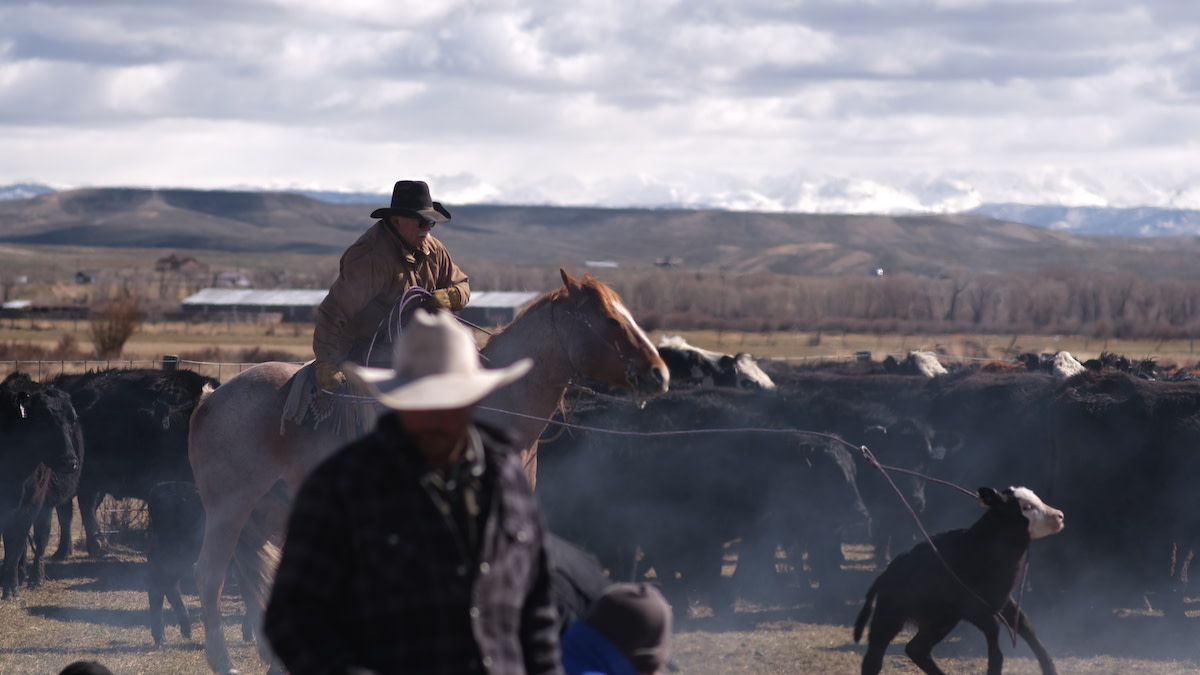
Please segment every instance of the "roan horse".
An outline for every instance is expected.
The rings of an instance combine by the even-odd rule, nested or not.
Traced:
[[[346,442],[338,436],[287,423],[281,435],[281,421],[289,380],[301,366],[279,362],[260,363],[229,379],[200,403],[190,420],[189,457],[206,514],[206,528],[196,571],[208,663],[215,673],[226,675],[237,673],[230,659],[222,628],[221,595],[227,567],[234,560],[249,621],[259,627],[283,534],[281,510],[263,508],[293,498],[308,472]],[[535,365],[524,378],[493,393],[479,405],[477,416],[513,429],[524,442],[522,455],[531,478],[536,466],[536,442],[552,412],[560,405],[569,382],[585,378],[634,391],[637,396],[655,396],[668,390],[669,374],[656,349],[612,289],[586,274],[578,281],[560,269],[564,285],[538,298],[507,326],[490,337],[480,351],[485,367],[501,367],[530,356]],[[260,632],[257,650],[275,673],[280,670]],[[279,483],[286,491],[287,499],[280,499]]]

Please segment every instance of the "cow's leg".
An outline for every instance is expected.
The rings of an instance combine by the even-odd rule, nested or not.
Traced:
[[[164,597],[162,572],[155,568],[155,563],[151,563],[151,567],[147,589],[150,627],[152,638],[156,646],[161,646],[164,641],[164,629],[162,612]]]
[[[99,525],[96,514],[102,495],[90,487],[81,487],[77,494],[82,524],[85,534],[87,552],[89,556],[99,556],[105,544]]]
[[[877,675],[881,672],[886,651],[891,642],[900,632],[904,626],[904,617],[894,617],[888,614],[877,604],[869,629],[868,640],[868,647],[863,659],[861,670],[862,675]]]
[[[67,559],[73,551],[72,531],[74,511],[74,499],[68,499],[56,507],[56,511],[60,530],[58,544],[52,559],[56,561],[62,561]]]
[[[989,615],[970,616],[966,617],[968,621],[975,625],[984,633],[987,643],[988,662],[987,675],[1002,675],[1003,661],[1004,657],[999,644],[1000,627],[999,622],[994,615]]]
[[[1043,675],[1057,675],[1056,668],[1048,652],[1037,636],[1031,623],[1023,611],[1018,609],[1010,600],[1003,609],[1003,616],[1010,626],[1015,625],[1018,633],[1026,642],[1034,653],[1039,663]]]
[[[12,516],[9,526],[3,531],[4,551],[4,558],[3,563],[0,567],[0,585],[3,589],[0,593],[0,599],[16,599],[20,597],[18,577],[18,569],[25,556],[27,536],[31,525],[28,518],[22,518],[23,513],[19,512]]]
[[[843,610],[844,601],[852,595],[850,585],[853,580],[842,568],[845,558],[842,551],[842,536],[840,530],[817,528],[806,538],[805,545],[808,556],[807,560],[811,573],[811,577],[818,585],[815,601],[816,608],[823,614],[829,616],[839,616]],[[795,564],[800,565],[802,561],[798,559]]]
[[[905,653],[926,675],[946,675],[937,665],[932,658],[932,649],[946,637],[957,624],[957,620],[936,628],[921,627],[910,641],[906,644]],[[994,641],[998,650],[997,634],[992,634],[989,638],[989,675],[1000,675],[991,671],[992,654],[992,645]]]
[[[45,552],[48,547],[53,511],[48,507],[39,510],[35,516],[33,526],[33,560],[28,575],[27,584],[30,589],[42,587],[45,581]]]
[[[192,637],[190,616],[181,594],[180,585],[181,568],[173,567],[170,572],[166,587],[166,597],[172,608],[179,626],[181,636],[187,640]]]

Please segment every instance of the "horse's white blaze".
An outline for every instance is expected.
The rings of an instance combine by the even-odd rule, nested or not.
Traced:
[[[616,311],[623,316],[634,329],[637,336],[644,344],[644,346],[648,348],[652,351],[656,351],[656,349],[648,336],[641,328],[632,316],[628,309],[621,302],[613,301]]]
[[[1022,512],[1029,522],[1029,532],[1032,539],[1037,539],[1057,533],[1064,528],[1064,515],[1062,511],[1046,504],[1030,489],[1023,487],[1012,487],[1013,497],[1020,502]]]

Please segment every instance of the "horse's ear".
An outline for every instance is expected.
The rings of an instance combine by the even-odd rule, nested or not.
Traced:
[[[562,268],[560,268],[560,272],[564,285],[569,291],[573,291],[577,289],[580,283],[573,278]]]

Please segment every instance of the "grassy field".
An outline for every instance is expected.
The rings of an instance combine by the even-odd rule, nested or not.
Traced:
[[[650,336],[656,343],[663,334],[682,334],[695,346],[731,353],[748,352],[758,357],[784,358],[792,362],[850,360],[856,352],[868,351],[877,362],[890,354],[899,357],[914,349],[936,351],[944,362],[998,359],[1009,359],[1021,353],[1052,353],[1066,349],[1081,361],[1097,357],[1103,352],[1120,354],[1135,360],[1153,359],[1164,365],[1190,366],[1200,362],[1200,344],[1189,340],[1101,340],[1079,336],[997,335],[916,335],[790,332],[755,333],[711,330],[707,331],[651,331]],[[239,368],[216,366],[264,360],[264,353],[278,360],[311,360],[312,324],[266,320],[256,322],[201,323],[165,322],[143,324],[132,336],[114,366],[124,364],[145,367],[160,363],[163,355],[177,355],[208,375],[224,379]],[[87,321],[56,321],[0,319],[0,348],[7,346],[9,354],[22,352],[22,346],[50,351],[65,339],[73,340],[82,354],[92,353]],[[0,370],[6,361],[24,357],[0,356]],[[481,344],[488,336],[476,334]]]

